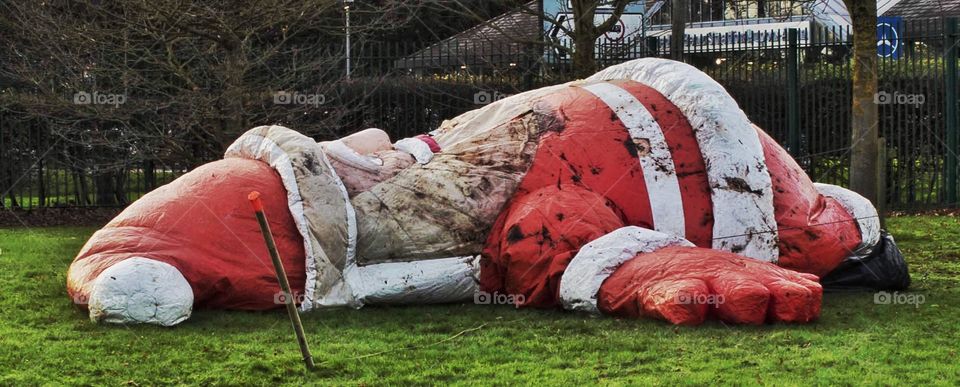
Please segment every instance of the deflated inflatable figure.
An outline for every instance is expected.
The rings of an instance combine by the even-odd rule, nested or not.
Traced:
[[[174,325],[187,319],[194,308],[263,310],[282,306],[282,296],[247,196],[249,191],[259,190],[301,310],[372,304],[509,301],[519,307],[555,308],[628,317],[651,317],[677,324],[698,324],[709,318],[731,323],[810,322],[819,317],[823,287],[904,288],[909,282],[905,264],[891,238],[880,230],[877,212],[867,199],[840,187],[813,183],[787,152],[749,120],[720,85],[689,65],[660,59],[642,59],[610,67],[585,80],[534,90],[507,98],[447,121],[432,133],[392,142],[384,132],[372,128],[336,141],[320,143],[280,125],[252,128],[228,148],[224,159],[204,165],[139,199],[90,238],[69,269],[67,287],[75,302],[86,305],[93,321]]]

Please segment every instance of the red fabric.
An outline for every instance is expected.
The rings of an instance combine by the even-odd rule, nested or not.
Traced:
[[[434,138],[428,135],[422,134],[414,137],[426,143],[430,147],[431,152],[435,153],[439,153],[441,150],[441,148]]]
[[[602,196],[572,184],[565,184],[558,186],[549,186],[515,199],[510,206],[509,215],[503,218],[501,232],[485,247],[481,270],[481,289],[490,293],[499,292],[513,295],[519,306],[549,307],[557,305],[560,278],[570,261],[581,246],[607,233],[623,226],[623,222]]]
[[[652,88],[633,81],[614,81],[613,83],[631,92],[651,114],[660,127],[674,161],[674,165],[680,188],[684,213],[685,227],[685,239],[701,247],[711,247],[713,234],[713,207],[710,188],[700,147],[690,124],[677,107],[661,94]]]
[[[273,298],[280,288],[253,210],[247,196],[250,191],[258,190],[293,291],[302,293],[305,281],[305,258],[303,242],[287,207],[286,192],[277,173],[270,166],[258,161],[232,158],[213,162],[199,167],[171,183],[153,191],[131,205],[101,230],[94,234],[77,257],[68,274],[68,288],[72,296],[87,297],[91,283],[105,268],[135,255],[168,263],[178,268],[193,288],[196,307],[261,310],[278,307]]]
[[[492,229],[481,259],[481,290],[525,296],[523,306],[557,306],[560,277],[580,246],[621,225],[633,225],[653,229],[649,200],[664,200],[648,195],[634,145],[624,125],[606,104],[582,88],[568,88],[546,97],[542,104],[561,124],[542,136],[532,166],[521,182],[517,192]],[[718,291],[732,301],[728,306],[717,308],[719,318],[732,322],[759,323],[765,321],[810,321],[819,315],[820,291],[816,276],[797,273],[730,253],[698,248],[679,248],[648,254],[643,260],[633,259],[601,287],[601,304],[604,311],[625,316],[653,315],[677,323],[700,323],[706,316],[707,306],[669,305],[658,307],[649,296],[641,296],[636,292],[644,288],[650,295],[682,289],[705,292]],[[830,272],[859,242],[859,233],[850,216],[833,200],[822,197],[792,158],[762,131],[760,137],[773,182],[776,219],[780,228],[781,265],[816,274]],[[655,90],[631,81],[614,81],[635,96],[657,120],[672,154],[681,189],[687,238],[700,247],[712,246],[713,225],[711,193],[701,153],[693,129],[676,107]],[[668,277],[647,276],[655,269],[669,273]],[[569,214],[581,214],[583,219],[572,223]]]
[[[539,230],[541,224],[550,229],[560,227],[568,230],[564,236],[572,240],[580,240],[596,231],[588,222],[572,223],[568,226],[558,226],[570,221],[571,215],[593,210],[588,203],[599,203],[614,214],[609,220],[603,215],[593,221],[602,224],[634,225],[653,229],[650,200],[646,187],[636,148],[626,128],[609,106],[589,92],[580,88],[568,88],[544,98],[543,107],[559,121],[559,128],[542,136],[531,167],[521,182],[515,195],[491,231],[481,261],[481,288],[489,292],[499,291],[525,295],[529,306],[556,306],[556,282],[569,260],[581,245],[601,235],[596,235],[575,246],[563,246],[561,250],[528,247],[524,245],[503,247],[503,242],[518,217],[515,212],[529,213],[525,206],[545,205],[529,197],[535,192],[537,196],[553,187],[557,190],[569,191],[577,188],[583,192],[575,195],[593,195],[601,199],[582,201],[550,201],[551,211],[528,219],[523,230]],[[661,127],[674,158],[682,195],[688,238],[702,246],[711,246],[713,225],[711,197],[703,160],[691,126],[673,104],[653,89],[632,81],[623,81],[616,83],[631,92],[651,113]],[[511,268],[520,253],[526,253],[519,271]],[[572,248],[572,254],[565,260],[556,258]]]
[[[778,225],[779,241],[779,265],[794,270],[824,276],[838,266],[861,242],[860,233],[856,221],[836,200],[820,195],[807,175],[787,152],[765,133],[758,129],[759,135],[764,152],[766,163],[773,184],[775,217]]]
[[[639,254],[616,270],[601,286],[598,296],[600,310],[613,315],[632,318],[644,316],[662,319],[675,324],[695,325],[702,323],[709,315],[731,323],[758,324],[765,322],[807,322],[819,318],[823,290],[813,275],[800,273],[781,268],[773,264],[743,257],[732,253],[696,247],[667,247],[651,253]]]

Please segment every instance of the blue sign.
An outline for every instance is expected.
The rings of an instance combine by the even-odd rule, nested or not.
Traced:
[[[902,17],[877,17],[877,53],[879,57],[896,59],[900,58],[902,49],[903,42],[901,38],[901,34],[903,30],[903,22]]]

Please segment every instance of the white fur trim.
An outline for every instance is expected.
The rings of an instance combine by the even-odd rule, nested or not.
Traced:
[[[288,155],[273,140],[257,134],[247,133],[231,144],[225,153],[226,157],[241,157],[255,159],[266,163],[274,169],[280,176],[286,192],[288,206],[297,228],[303,239],[306,258],[306,270],[305,299],[302,304],[311,305],[309,300],[313,292],[313,285],[316,280],[316,254],[313,250],[313,245],[310,241],[309,223],[305,216],[302,199],[293,168]]]
[[[580,87],[595,95],[610,107],[627,129],[631,137],[635,140],[642,139],[648,141],[650,146],[649,152],[638,156],[650,202],[654,230],[671,235],[685,237],[685,221],[682,197],[673,159],[660,125],[645,107],[627,90],[607,82],[600,82]]]
[[[357,278],[352,278],[351,285],[357,299],[364,303],[377,304],[413,304],[459,302],[470,299],[478,289],[479,266],[477,258],[469,256],[406,262],[383,263],[357,267]]]
[[[583,246],[569,264],[561,277],[560,290],[561,305],[570,310],[598,313],[597,296],[603,282],[624,263],[633,258],[639,253],[649,253],[668,246],[683,246],[694,247],[694,244],[680,237],[634,226],[628,226],[613,231]]]
[[[693,128],[707,168],[707,176],[710,184],[714,218],[713,247],[718,250],[731,251],[760,260],[775,262],[778,257],[778,238],[773,203],[772,184],[758,135],[748,119],[725,89],[707,75],[684,63],[656,58],[644,58],[609,67],[588,78],[588,81],[630,79],[654,88],[679,108]]]
[[[345,257],[343,271],[344,291],[349,293],[348,297],[345,293],[341,298],[345,300],[350,300],[349,304],[355,308],[359,308],[363,306],[363,301],[357,298],[355,292],[350,287],[351,284],[356,284],[358,281],[350,279],[355,277],[355,273],[357,266],[357,213],[350,201],[350,196],[347,192],[347,186],[345,186],[325,153],[320,152],[323,157],[323,162],[331,172],[339,190],[347,207],[347,256]],[[300,308],[305,311],[310,310],[308,306],[301,304]],[[308,296],[313,293],[304,291]],[[335,303],[330,306],[337,306]]]
[[[322,156],[323,161],[334,179],[345,203],[346,213],[348,238],[346,252],[344,271],[343,270],[344,285],[341,289],[343,293],[332,295],[331,304],[322,306],[337,306],[342,305],[336,300],[343,300],[343,304],[350,305],[356,308],[362,307],[362,302],[354,298],[352,289],[350,289],[350,272],[356,268],[356,252],[358,240],[358,233],[356,215],[345,186],[324,152],[320,152]],[[305,301],[301,305],[302,311],[309,311],[313,306]],[[313,283],[309,282],[305,289],[313,288]],[[305,294],[309,297],[314,293],[305,290]]]
[[[173,326],[189,318],[191,314],[194,296],[190,285],[177,268],[167,263],[143,257],[133,257],[117,263],[104,270],[93,282],[89,299],[89,311],[91,321],[124,324],[148,323],[166,326]]]
[[[318,254],[326,254],[321,251],[314,251],[309,221],[304,212],[303,201],[292,162],[289,156],[274,140],[253,132],[267,127],[262,126],[250,130],[229,146],[224,157],[235,157],[248,158],[263,161],[276,170],[280,176],[287,194],[288,207],[304,242],[306,261],[306,271],[305,296],[300,309],[306,312],[316,306],[339,306],[343,305],[360,306],[353,298],[353,293],[347,285],[349,281],[344,279],[336,284],[331,284],[331,292],[318,298],[315,294],[316,290]],[[343,278],[348,268],[354,266],[357,238],[356,216],[345,187],[340,179],[336,174],[325,153],[316,145],[322,160],[345,200],[348,237]],[[266,130],[280,129],[293,132],[289,128],[273,125]],[[325,219],[320,221],[330,221]]]
[[[416,159],[419,164],[427,164],[433,157],[433,153],[429,146],[425,141],[415,138],[407,138],[397,141],[393,146],[394,148],[412,155]]]
[[[845,188],[834,185],[819,183],[814,183],[814,185],[821,194],[825,196],[830,197],[838,201],[843,208],[853,217],[857,224],[861,234],[861,243],[853,253],[857,256],[869,254],[873,248],[879,241],[881,236],[880,230],[881,230],[878,212],[871,202],[864,197],[856,193]]]

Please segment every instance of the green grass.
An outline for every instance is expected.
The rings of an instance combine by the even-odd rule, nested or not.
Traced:
[[[88,228],[0,229],[0,385],[47,384],[304,384],[515,383],[714,384],[954,384],[960,382],[960,307],[960,224],[955,217],[899,217],[888,222],[910,262],[914,280],[912,292],[926,297],[924,305],[875,305],[871,293],[826,295],[821,320],[811,325],[729,326],[712,322],[699,327],[676,327],[649,320],[623,320],[546,310],[517,310],[507,307],[464,305],[401,307],[371,307],[360,310],[336,310],[304,314],[304,325],[319,365],[317,372],[305,375],[287,318],[281,310],[263,313],[200,311],[179,327],[129,326],[97,326],[88,321],[86,314],[73,307],[64,290],[65,272],[72,257],[93,230]],[[458,336],[459,332],[483,326]]]

